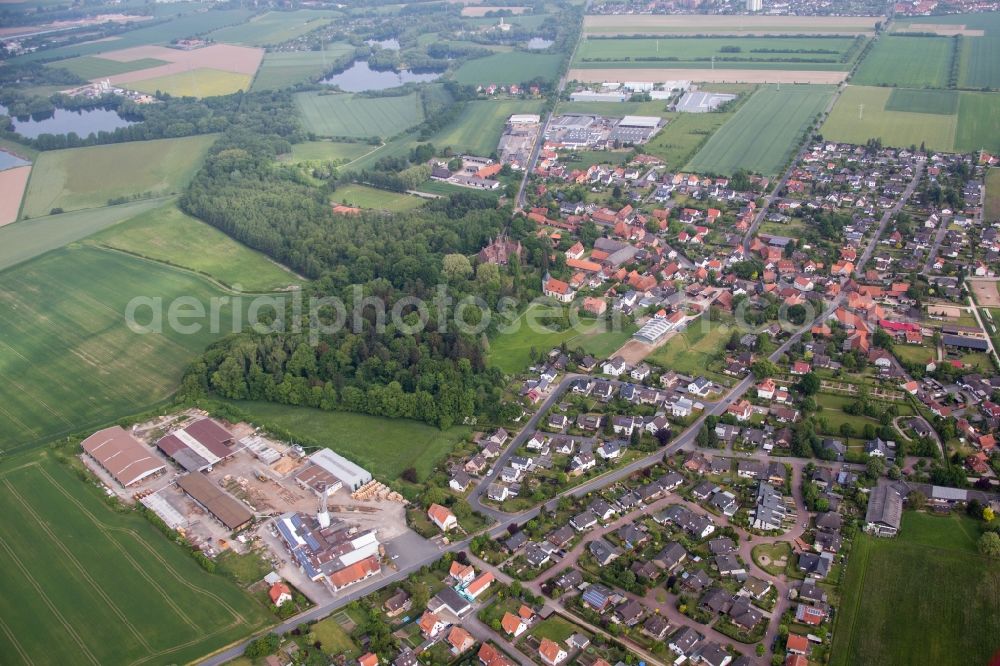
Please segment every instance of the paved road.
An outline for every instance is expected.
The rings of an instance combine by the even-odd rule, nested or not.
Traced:
[[[916,168],[913,177],[901,196],[893,206],[885,212],[881,220],[878,228],[864,252],[855,264],[855,274],[860,277],[864,275],[863,268],[872,255],[889,222],[902,208],[912,195],[920,181],[923,171],[923,164],[919,163]]]

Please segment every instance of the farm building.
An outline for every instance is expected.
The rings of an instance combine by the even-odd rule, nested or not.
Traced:
[[[253,516],[249,510],[240,502],[211,482],[205,475],[195,472],[177,478],[177,485],[197,503],[210,513],[230,530],[236,531],[244,527],[252,520]]]
[[[941,336],[942,343],[946,346],[972,350],[977,351],[988,351],[988,343],[986,339],[982,338],[960,335],[954,335],[946,334]]]
[[[321,449],[309,456],[309,460],[312,464],[325,470],[330,474],[338,479],[351,491],[356,490],[372,480],[372,474],[351,461],[328,449]]]
[[[233,435],[213,420],[208,418],[198,420],[179,430],[173,432],[160,439],[156,447],[189,472],[199,472],[219,463],[235,453],[232,447]]]
[[[119,426],[113,426],[94,433],[82,442],[82,447],[87,455],[124,487],[128,487],[166,470],[164,462],[143,445],[129,433]]]
[[[376,533],[371,530],[359,531],[341,520],[334,520],[325,528],[317,518],[303,513],[286,513],[275,520],[275,526],[283,542],[304,573],[315,581],[327,576],[332,582],[336,576],[342,587],[356,580],[348,580],[354,573],[363,574],[361,579],[379,571],[378,561],[380,546]],[[373,572],[369,560],[374,560],[376,565]],[[345,574],[337,575],[346,570]]]
[[[295,480],[299,485],[320,495],[325,494],[328,496],[332,495],[343,487],[343,483],[329,471],[323,467],[313,463],[309,463],[295,474]]]
[[[867,508],[864,531],[879,537],[892,537],[896,535],[900,527],[904,499],[902,493],[895,487],[889,484],[879,484],[871,494]]]

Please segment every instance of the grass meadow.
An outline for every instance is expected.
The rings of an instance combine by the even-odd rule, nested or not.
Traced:
[[[273,45],[293,39],[329,24],[339,13],[334,11],[301,9],[293,11],[268,12],[255,17],[248,22],[218,29],[207,36],[217,42],[253,46],[262,46]]]
[[[264,255],[241,244],[215,228],[184,213],[171,203],[105,230],[88,240],[95,243],[201,273],[209,276],[229,286],[238,285],[245,292],[277,290],[302,283],[299,278]]]
[[[107,423],[125,414],[138,412],[168,398],[176,389],[187,364],[227,331],[232,318],[229,304],[222,306],[220,332],[212,332],[207,325],[190,335],[172,331],[164,317],[162,333],[136,333],[129,329],[123,316],[130,301],[136,297],[161,297],[165,307],[178,296],[192,296],[209,309],[210,300],[224,293],[201,277],[153,262],[91,247],[71,247],[54,251],[4,272],[0,287],[0,305],[5,313],[0,322],[0,363],[6,379],[0,391],[0,451],[34,447],[51,439]],[[151,321],[150,307],[137,310],[136,320],[145,325]]]
[[[207,68],[199,68],[183,72],[131,82],[127,84],[128,88],[151,94],[161,92],[177,97],[195,97],[199,98],[225,95],[241,91],[249,91],[253,79],[252,75]]]
[[[519,84],[539,77],[548,80],[555,80],[562,56],[555,54],[534,54],[516,51],[507,53],[499,53],[465,62],[455,71],[455,78],[459,83],[467,85],[484,85],[495,84],[500,85]]]
[[[401,212],[414,209],[426,204],[428,200],[414,195],[383,190],[356,184],[348,184],[337,188],[330,198],[336,203],[346,203],[357,207],[390,212]]]
[[[0,523],[0,564],[9,575],[0,603],[0,647],[7,663],[64,664],[187,663],[267,626],[271,618],[263,606],[221,576],[208,573],[178,547],[168,542],[150,523],[137,514],[111,511],[94,487],[84,485],[68,466],[55,461],[49,453],[40,452],[12,459],[0,477],[0,506],[6,519]]]
[[[374,150],[378,146],[363,142],[310,141],[292,145],[292,150],[290,154],[282,156],[282,160],[296,163],[317,161],[328,162],[348,162]]]
[[[988,170],[985,182],[986,193],[984,211],[985,220],[988,222],[1000,221],[1000,168],[992,168]]]
[[[429,140],[438,148],[451,147],[456,153],[469,153],[481,156],[487,156],[495,152],[507,120],[511,115],[521,113],[540,113],[543,105],[542,100],[519,100],[489,101],[482,100],[468,102],[457,119]]]
[[[36,160],[28,187],[22,215],[28,217],[47,216],[53,208],[61,208],[66,211],[107,206],[110,199],[140,195],[161,196],[178,193],[184,188],[200,165],[208,149],[215,140],[215,134],[181,138],[112,144],[43,152]]]
[[[976,553],[978,526],[973,520],[960,515],[942,517],[908,511],[904,513],[900,533],[895,539],[880,539],[859,534],[854,544],[844,583],[841,606],[835,629],[831,665],[836,666],[859,664],[883,666],[905,663],[920,663],[950,666],[973,663],[988,663],[1000,645],[1000,565]]]
[[[328,71],[339,58],[353,51],[355,47],[345,43],[330,43],[321,51],[267,52],[250,88],[255,92],[282,89],[320,77]]]
[[[687,165],[688,170],[729,175],[740,169],[772,176],[777,174],[793,154],[802,140],[804,133],[827,104],[834,90],[832,86],[810,85],[787,85],[778,87],[770,85],[762,87],[745,102],[731,119],[722,126],[695,155]]]
[[[404,96],[369,98],[351,94],[338,93],[309,92],[296,94],[295,98],[304,127],[317,135],[333,137],[369,137],[374,136],[391,137],[422,122],[424,118],[421,100],[416,92]]]
[[[283,405],[275,403],[241,401],[232,403],[249,414],[262,425],[276,426],[301,439],[303,443],[328,447],[363,466],[381,480],[394,481],[409,467],[415,467],[420,479],[426,479],[440,460],[461,440],[468,436],[470,428],[457,425],[443,431],[436,427],[408,419],[392,419],[345,412],[328,412],[313,408]]]
[[[692,321],[683,332],[674,335],[667,343],[655,350],[646,359],[651,362],[678,373],[695,376],[705,374],[708,366],[725,346],[729,339],[732,329],[725,323],[699,320]]]
[[[854,85],[890,86],[920,88],[947,88],[949,70],[952,54],[952,39],[947,37],[917,37],[885,35],[880,38],[861,62],[852,80]]]

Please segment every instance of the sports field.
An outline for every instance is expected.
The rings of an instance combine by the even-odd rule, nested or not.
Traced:
[[[872,138],[880,138],[885,145],[900,147],[919,146],[923,141],[928,149],[950,152],[967,152],[982,149],[993,151],[1000,149],[1000,135],[996,131],[1000,118],[1000,94],[963,91],[927,91],[893,90],[889,88],[849,86],[839,98],[821,131],[825,137],[838,141],[861,144]],[[949,109],[955,109],[950,113],[944,113]]]
[[[369,98],[351,94],[327,94],[319,92],[296,93],[295,98],[305,129],[319,135],[334,137],[362,137],[379,136],[385,138],[391,137],[422,122],[424,118],[422,105],[418,93],[402,96]]]
[[[330,197],[334,203],[346,203],[357,207],[390,212],[402,212],[423,206],[429,200],[409,194],[393,192],[355,184],[348,184],[337,188]]]
[[[328,412],[313,408],[292,406],[261,402],[234,402],[238,407],[252,416],[262,424],[277,426],[309,442],[330,448],[363,466],[380,479],[390,481],[397,479],[404,470],[412,466],[417,470],[420,479],[425,479],[444,456],[461,440],[469,434],[470,428],[455,426],[444,431],[436,427],[408,419],[392,419],[345,412]]]
[[[507,53],[498,53],[488,56],[467,61],[456,70],[454,77],[460,83],[468,85],[491,84],[504,85],[524,83],[536,78],[555,80],[562,55],[554,54],[534,54],[516,51]]]
[[[353,45],[342,43],[326,44],[324,51],[267,52],[252,84],[252,91],[274,90],[286,88],[320,77],[327,72],[339,58],[354,50]]]
[[[264,255],[241,244],[215,228],[184,213],[172,204],[147,212],[95,235],[88,241],[205,274],[229,286],[239,286],[242,291],[251,292],[275,290],[302,283],[299,278]]]
[[[978,524],[962,515],[941,517],[907,511],[904,515],[899,535],[893,539],[879,539],[859,534],[853,548],[844,583],[842,603],[835,628],[831,665],[838,666],[865,664],[876,666],[913,663],[955,666],[973,663],[986,664],[1000,647],[1000,563],[983,558],[976,550]]]
[[[151,94],[161,92],[177,97],[195,97],[199,98],[231,94],[240,91],[249,91],[253,76],[248,74],[229,72],[208,68],[200,68],[179,73],[145,79],[128,83],[128,88]]]
[[[38,158],[33,168],[24,205],[23,215],[33,217],[48,215],[53,208],[62,208],[66,211],[107,206],[110,199],[140,195],[162,196],[179,192],[188,183],[215,139],[215,134],[181,138],[113,144],[44,152]]]
[[[482,100],[468,102],[457,119],[429,140],[438,148],[451,147],[456,153],[469,153],[481,156],[487,156],[495,152],[507,120],[512,114],[527,113],[540,113],[543,105],[543,100],[521,100],[489,101]]]
[[[89,80],[166,65],[166,61],[153,58],[143,58],[132,61],[119,61],[93,56],[83,56],[75,58],[49,63],[50,67],[65,69],[81,77]]]
[[[766,175],[776,175],[793,154],[816,117],[826,106],[834,89],[829,86],[807,85],[786,85],[781,87],[765,86],[758,90],[740,108],[733,117],[714,134],[687,165],[686,169],[698,172],[730,175],[741,168]]]
[[[890,86],[920,88],[924,87],[947,88],[949,70],[952,54],[952,39],[945,37],[916,37],[887,35],[880,38],[859,65],[852,81],[853,85]]]
[[[294,11],[268,12],[254,17],[248,22],[220,29],[210,33],[207,37],[218,42],[260,46],[276,45],[300,36],[329,24],[340,13],[327,10],[298,10]]]
[[[584,18],[584,32],[595,34],[669,34],[673,33],[710,35],[715,34],[750,35],[783,34],[841,34],[848,35],[872,33],[876,22],[883,17],[756,16],[736,15],[729,16],[679,15],[589,15]]]
[[[582,66],[588,62],[608,62],[611,67],[615,62],[671,59],[665,66],[678,67],[677,61],[699,62],[702,68],[711,57],[716,57],[715,66],[739,68],[746,65],[747,60],[762,62],[774,61],[775,67],[781,67],[779,61],[791,61],[805,59],[834,63],[840,68],[846,67],[840,60],[841,55],[849,51],[854,44],[854,39],[849,37],[835,38],[788,38],[719,37],[715,38],[633,39],[584,39],[578,48],[574,66]],[[818,63],[801,63],[809,68]]]
[[[345,162],[355,159],[371,151],[376,150],[378,146],[362,142],[310,141],[292,145],[292,152],[288,155],[282,157],[283,160],[294,162],[320,161]]]
[[[134,413],[168,397],[176,390],[186,365],[229,328],[229,305],[223,305],[220,332],[212,334],[207,325],[191,335],[172,331],[163,312],[163,333],[136,334],[127,327],[124,315],[128,304],[135,297],[163,298],[164,310],[178,296],[194,297],[209,310],[210,299],[223,294],[203,278],[152,262],[92,247],[60,249],[5,271],[0,286],[0,305],[5,315],[0,321],[0,362],[6,380],[0,388],[0,450],[32,447],[55,437],[100,425],[126,414]],[[148,308],[137,312],[137,321],[147,325],[152,318]]]
[[[0,649],[7,664],[185,664],[268,625],[270,618],[263,606],[223,577],[207,573],[138,514],[113,512],[100,497],[97,489],[83,484],[65,465],[55,462],[47,452],[11,458],[0,478],[0,507],[6,519],[0,523],[0,564],[7,573],[4,592],[0,597]]]
[[[996,221],[1000,221],[1000,168],[992,168],[988,170],[985,181],[985,187],[986,191],[985,196],[984,219],[988,224]]]

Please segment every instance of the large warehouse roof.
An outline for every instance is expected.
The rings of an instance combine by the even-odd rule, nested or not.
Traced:
[[[119,426],[113,426],[95,433],[82,442],[82,448],[123,486],[127,487],[166,468],[166,464],[129,433]]]
[[[217,463],[234,452],[226,444],[232,440],[232,435],[213,420],[204,417],[180,430],[175,431],[162,438],[156,445],[165,453],[189,471],[199,471]]]
[[[253,516],[245,506],[212,483],[207,477],[200,473],[190,473],[177,479],[178,486],[217,518],[230,530],[238,529],[250,521]]]
[[[641,116],[630,115],[623,117],[619,123],[619,126],[625,127],[656,128],[660,122],[660,118],[651,116]]]
[[[355,490],[372,480],[372,475],[368,471],[347,459],[328,449],[321,449],[309,456],[312,463],[321,467],[340,480],[351,490]]]

